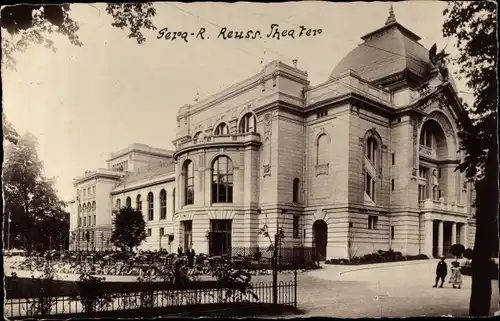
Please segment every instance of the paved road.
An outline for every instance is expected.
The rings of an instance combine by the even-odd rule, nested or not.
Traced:
[[[388,263],[365,266],[342,266],[324,265],[322,269],[299,274],[298,279],[299,284],[298,291],[299,300],[298,307],[303,310],[306,316],[357,317],[405,317],[450,315],[455,316],[467,316],[470,297],[471,278],[463,275],[464,283],[461,289],[453,289],[450,284],[445,283],[444,288],[433,288],[436,259],[416,262]],[[499,297],[498,292],[498,281],[493,281],[492,288],[494,292],[492,298],[491,315],[498,310]],[[287,280],[292,276],[280,276],[280,280]]]

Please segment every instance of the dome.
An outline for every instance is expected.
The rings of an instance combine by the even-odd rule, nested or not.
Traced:
[[[391,83],[390,78],[398,74],[404,74],[405,76],[420,79],[426,78],[429,74],[431,69],[428,50],[418,42],[421,38],[398,23],[395,18],[392,6],[386,25],[366,35],[361,38],[364,42],[354,49],[340,61],[331,73],[330,78],[336,78],[345,72],[352,70],[362,78],[372,82],[384,84],[385,85]]]

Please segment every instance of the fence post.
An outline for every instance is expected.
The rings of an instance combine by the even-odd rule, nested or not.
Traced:
[[[275,241],[273,251],[273,260],[272,258],[273,268],[272,272],[273,274],[273,281],[272,285],[273,289],[273,304],[277,306],[277,300],[278,292],[277,285],[278,287],[277,280],[277,266],[278,246],[278,234],[275,234]]]
[[[297,270],[295,267],[294,274],[294,307],[296,310],[297,306],[297,286],[298,288],[297,281]]]

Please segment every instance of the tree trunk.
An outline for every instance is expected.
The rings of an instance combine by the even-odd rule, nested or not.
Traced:
[[[491,283],[491,273],[489,273],[491,267],[493,251],[495,246],[495,242],[498,242],[497,218],[498,212],[498,170],[496,148],[489,148],[485,170],[485,176],[483,180],[476,183],[476,228],[475,241],[472,259],[472,285],[469,312],[469,316],[477,317],[482,316],[489,316],[492,292]],[[496,199],[496,204],[491,201]]]

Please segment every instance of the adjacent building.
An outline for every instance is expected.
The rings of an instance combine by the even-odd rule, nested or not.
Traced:
[[[72,211],[71,227],[74,248],[97,250],[110,247],[108,241],[112,226],[112,211],[124,206],[138,208],[143,212],[147,225],[147,238],[141,248],[176,250],[178,246],[194,248],[197,253],[224,254],[236,248],[244,248],[249,252],[269,247],[269,240],[258,232],[266,225],[271,235],[283,227],[286,247],[313,247],[321,259],[355,256],[390,249],[408,254],[447,255],[451,245],[457,242],[472,248],[475,230],[472,187],[455,168],[465,156],[459,151],[458,119],[463,110],[452,78],[441,73],[429,60],[429,51],[419,43],[419,37],[396,21],[392,8],[389,17],[382,27],[362,37],[363,42],[340,61],[324,83],[311,87],[307,72],[299,69],[296,59],[291,65],[276,60],[264,66],[259,73],[214,95],[179,108],[177,116],[177,132],[173,152],[136,143],[112,155],[107,161],[107,168],[89,171],[74,181],[77,196]]]

